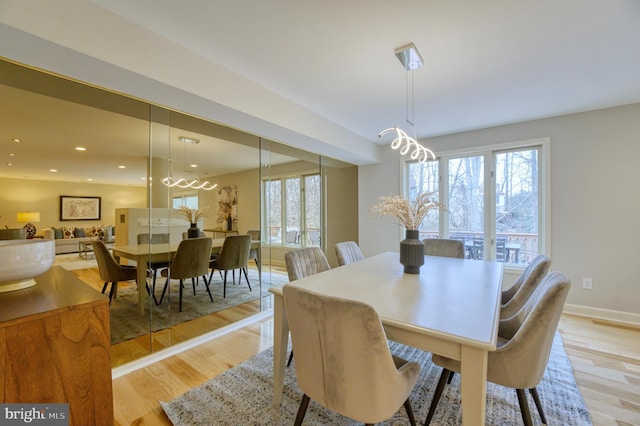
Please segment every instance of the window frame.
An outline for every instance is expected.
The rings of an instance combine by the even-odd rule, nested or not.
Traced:
[[[472,156],[482,156],[484,160],[484,183],[485,187],[484,198],[485,205],[484,214],[484,232],[485,238],[490,237],[493,246],[495,245],[496,233],[495,217],[496,213],[496,175],[495,171],[496,155],[505,152],[530,148],[539,148],[538,168],[540,180],[538,188],[539,192],[538,215],[539,219],[538,240],[538,253],[551,256],[550,236],[551,226],[551,192],[550,157],[551,141],[548,137],[493,144],[442,151],[437,155],[439,180],[438,188],[439,194],[439,201],[448,206],[448,188],[449,184],[448,165],[450,159]],[[409,164],[416,162],[408,160],[403,163],[403,192],[407,197],[409,193]],[[439,234],[448,236],[448,212],[444,211],[439,214]],[[526,264],[505,263],[505,269],[520,270],[525,268]],[[496,251],[492,249],[488,260],[494,260]]]

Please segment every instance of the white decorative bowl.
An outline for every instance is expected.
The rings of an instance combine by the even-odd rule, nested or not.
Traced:
[[[53,263],[55,256],[55,241],[50,239],[24,239],[20,240],[0,240],[0,293],[10,291],[26,288],[35,285],[33,278],[47,271]]]

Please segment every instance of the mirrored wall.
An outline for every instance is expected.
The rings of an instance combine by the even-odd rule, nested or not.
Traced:
[[[104,284],[93,253],[79,253],[79,241],[95,238],[102,239],[118,263],[137,267],[139,282],[121,282],[111,306],[112,365],[117,366],[272,308],[269,287],[288,282],[283,256],[289,250],[309,246],[321,246],[335,266],[334,243],[344,240],[357,240],[357,167],[288,146],[285,141],[273,141],[180,112],[0,60],[0,155],[4,156],[0,169],[0,227],[22,227],[14,220],[18,211],[39,211],[41,220],[37,225],[37,236],[56,238],[56,267],[63,267],[100,292]],[[206,273],[180,282],[177,259],[183,241],[200,237],[212,240]],[[61,196],[76,198],[100,197],[100,218],[89,220],[61,217]],[[252,234],[246,270],[222,267],[225,244],[246,234]]]

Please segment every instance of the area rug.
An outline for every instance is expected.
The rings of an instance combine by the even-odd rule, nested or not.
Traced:
[[[97,262],[94,258],[84,259],[80,257],[78,253],[70,253],[66,254],[59,254],[55,256],[53,265],[58,265],[69,271],[77,270],[82,269],[97,268]]]
[[[252,291],[250,291],[245,280],[238,284],[238,273],[236,273],[236,284],[231,283],[231,272],[228,276],[226,298],[223,298],[223,284],[217,271],[210,286],[213,302],[209,298],[202,278],[198,279],[195,297],[191,280],[184,281],[182,312],[179,311],[179,284],[177,280],[172,280],[170,293],[166,295],[162,304],[157,306],[151,302],[151,315],[149,311],[149,305],[145,306],[145,313],[141,316],[138,306],[138,295],[135,283],[120,283],[117,296],[112,302],[110,308],[111,330],[111,343],[114,344],[169,327],[269,295],[268,289],[275,285],[281,285],[288,282],[287,275],[262,273],[262,288],[259,284],[258,271],[253,269],[249,269],[249,275]],[[158,276],[156,286],[156,299],[160,298],[165,279]],[[148,322],[149,314],[153,318]]]
[[[165,412],[175,426],[217,425],[292,425],[302,394],[296,384],[294,365],[286,369],[283,400],[280,408],[272,408],[272,347],[200,386],[193,389],[169,402],[160,402]],[[538,388],[549,425],[578,426],[592,425],[591,419],[575,381],[572,368],[564,350],[560,335],[556,333],[549,362],[543,379]],[[389,344],[393,353],[407,359],[421,363],[421,374],[410,398],[418,423],[424,422],[441,369],[431,362],[431,354],[393,342]],[[487,383],[486,425],[521,425],[522,421],[515,390]],[[459,375],[455,375],[453,382],[445,388],[432,424],[439,426],[461,424],[459,389]],[[354,425],[358,423],[331,412],[311,400],[304,421],[304,425]],[[401,408],[392,418],[381,424],[386,425],[409,425],[405,410]],[[540,420],[532,400],[530,400],[534,424],[540,424]]]

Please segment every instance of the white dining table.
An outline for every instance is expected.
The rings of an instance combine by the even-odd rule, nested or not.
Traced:
[[[286,284],[303,287],[319,293],[363,302],[372,306],[380,316],[387,337],[391,340],[461,361],[461,392],[463,425],[484,425],[488,352],[496,349],[499,317],[503,264],[498,262],[427,256],[419,274],[405,274],[397,253],[387,252],[347,265],[339,267]],[[282,397],[289,331],[281,287],[270,288],[274,296],[274,331],[273,406],[279,406]]]
[[[170,243],[149,244],[133,245],[124,245],[118,246],[117,244],[111,248],[113,254],[117,261],[121,258],[135,261],[137,265],[145,265],[149,262],[155,262],[170,261],[176,253],[179,242],[174,242]],[[138,285],[138,301],[140,313],[144,315],[144,310],[147,299],[146,287],[143,285]],[[147,271],[145,267],[137,267],[137,283],[146,283],[147,275]],[[225,238],[213,239],[212,246],[212,253],[218,253],[224,244]],[[251,243],[251,248],[259,248],[261,242],[253,239]]]

